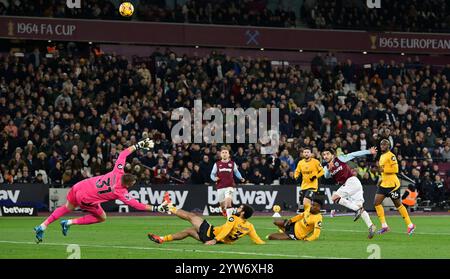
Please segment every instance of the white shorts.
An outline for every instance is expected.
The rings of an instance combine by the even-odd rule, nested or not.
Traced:
[[[233,194],[235,190],[235,188],[233,187],[225,187],[227,188],[222,188],[217,190],[218,192],[218,198],[219,202],[223,202],[225,199],[226,198],[233,198]]]
[[[345,198],[357,204],[362,206],[364,202],[363,190],[362,185],[360,181],[356,176],[351,176],[353,177],[348,178],[344,185],[339,188],[336,192],[336,194],[343,198]]]

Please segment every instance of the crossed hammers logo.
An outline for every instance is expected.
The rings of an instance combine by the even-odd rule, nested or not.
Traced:
[[[258,30],[254,30],[253,33],[251,30],[247,30],[245,34],[246,34],[247,38],[247,42],[246,43],[247,45],[252,44],[259,45],[259,44],[256,38],[260,35],[259,31]]]

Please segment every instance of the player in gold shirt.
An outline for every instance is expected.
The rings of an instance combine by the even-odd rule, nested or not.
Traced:
[[[395,155],[390,150],[391,143],[387,139],[383,139],[380,144],[380,148],[382,153],[379,160],[379,165],[381,176],[374,203],[376,211],[382,227],[378,232],[380,234],[386,233],[390,230],[386,222],[384,211],[382,204],[383,200],[387,197],[391,198],[394,204],[407,225],[407,232],[409,236],[414,232],[415,226],[411,221],[407,210],[401,202],[400,191],[400,182],[396,174],[399,172],[398,162]]]
[[[299,202],[299,211],[301,205],[311,204],[310,203],[318,189],[318,179],[325,174],[322,166],[318,160],[312,157],[312,153],[310,147],[304,147],[302,154],[304,158],[298,162],[294,175],[294,179],[298,179],[301,174],[302,178],[301,189],[300,195]]]
[[[170,198],[166,195],[165,199],[167,202],[170,212],[182,219],[189,221],[193,226],[180,232],[163,236],[159,236],[154,234],[149,233],[148,237],[150,240],[159,244],[170,241],[181,240],[187,237],[191,237],[208,245],[213,245],[217,243],[223,243],[230,244],[243,237],[248,235],[255,244],[266,244],[258,235],[253,225],[247,220],[253,215],[253,208],[248,205],[240,205],[235,214],[229,217],[228,218],[226,223],[221,226],[216,227],[208,223],[209,222],[193,213],[178,209],[170,203]]]
[[[269,235],[268,238],[270,240],[296,240],[313,241],[319,238],[321,232],[322,224],[322,216],[320,210],[322,205],[322,201],[318,199],[313,199],[312,203],[305,204],[305,208],[304,212],[289,219],[285,220],[275,220],[273,223],[283,231],[282,233],[274,233]]]

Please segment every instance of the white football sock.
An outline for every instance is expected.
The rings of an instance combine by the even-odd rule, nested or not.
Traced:
[[[369,229],[373,224],[368,213],[364,210],[361,214],[361,218],[363,219]]]
[[[354,211],[356,211],[360,209],[360,207],[354,203],[349,200],[344,198],[340,198],[339,203],[339,204],[348,208]]]
[[[67,221],[67,225],[70,225],[68,226],[72,225],[72,220],[71,219]]]
[[[47,227],[43,222],[40,226],[44,231]]]
[[[228,218],[232,216],[234,212],[234,208],[227,208],[226,210],[227,218]]]
[[[382,227],[384,228],[388,227],[387,223],[382,223]]]

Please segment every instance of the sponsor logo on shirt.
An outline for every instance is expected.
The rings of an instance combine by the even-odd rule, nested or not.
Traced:
[[[331,172],[331,175],[335,175],[335,174],[343,169],[342,165],[341,167],[340,165],[339,167]]]
[[[230,168],[219,168],[218,171],[221,172],[232,172],[232,169]]]

